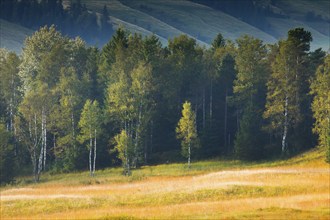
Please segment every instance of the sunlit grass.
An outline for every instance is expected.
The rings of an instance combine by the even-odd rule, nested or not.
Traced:
[[[217,159],[205,161],[194,162],[191,169],[187,168],[186,164],[182,163],[147,166],[134,170],[132,176],[126,177],[121,174],[121,168],[111,168],[97,171],[94,178],[89,177],[89,172],[84,172],[52,175],[48,173],[42,175],[42,183],[35,184],[27,181],[30,177],[20,178],[20,185],[1,187],[1,219],[64,219],[180,219],[184,218],[195,219],[241,219],[262,218],[266,219],[281,218],[312,219],[330,219],[330,209],[330,180],[329,165],[324,162],[324,150],[317,149],[291,159],[268,162],[250,163],[233,160],[226,161]]]

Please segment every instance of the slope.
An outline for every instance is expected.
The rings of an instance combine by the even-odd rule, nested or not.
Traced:
[[[212,160],[193,163],[190,170],[183,164],[169,164],[154,166],[146,166],[133,171],[133,175],[129,177],[123,176],[120,168],[98,170],[94,179],[86,172],[63,174],[48,174],[43,176],[43,182],[38,184],[26,183],[19,185],[2,187],[0,193],[1,212],[0,217],[4,219],[125,219],[258,219],[282,219],[286,218],[303,219],[328,219],[330,212],[329,203],[330,199],[329,194],[329,165],[324,162],[324,150],[316,149],[288,160],[255,164],[236,161],[228,161]]]
[[[220,11],[215,10],[211,8],[185,0],[171,1],[160,1],[148,0],[144,1],[140,0],[131,1],[127,0],[121,0],[124,4],[129,6],[134,9],[142,11],[165,22],[170,25],[203,41],[210,44],[218,33],[222,33],[224,37],[232,40],[236,39],[242,35],[245,34],[251,35],[260,39],[268,43],[272,43],[275,42],[275,38],[268,34],[250,25]]]
[[[166,39],[172,38],[181,34],[185,34],[196,39],[199,44],[207,46],[214,38],[218,33],[222,33],[227,39],[235,39],[244,34],[249,34],[259,38],[268,43],[272,43],[276,41],[274,37],[261,31],[260,30],[237,19],[224,13],[220,12],[204,6],[187,1],[157,1],[149,0],[145,1],[135,0],[136,1],[114,0],[107,1],[103,0],[93,0],[89,1],[85,0],[87,7],[98,12],[102,11],[104,5],[107,5],[109,13],[113,18],[111,22],[118,24],[118,19],[126,23],[119,23],[132,30],[127,24],[138,26],[142,28]],[[144,33],[139,31],[139,33]]]
[[[165,43],[163,39],[168,39],[172,38],[181,34],[189,34],[175,28],[149,15],[139,11],[126,6],[117,0],[83,0],[82,2],[86,4],[88,8],[94,11],[101,13],[103,9],[104,5],[106,5],[108,9],[110,16],[111,21],[115,27],[121,25],[125,27],[130,31],[139,33],[143,35],[147,33],[153,33],[162,38],[161,41]],[[202,45],[207,45],[205,42],[197,41]]]
[[[16,24],[0,19],[0,46],[1,48],[5,48],[9,50],[14,51],[19,54],[21,52],[25,38],[33,33],[33,31],[31,30]]]

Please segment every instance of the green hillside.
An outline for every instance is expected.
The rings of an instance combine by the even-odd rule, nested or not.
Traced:
[[[121,25],[133,33],[139,33],[144,36],[152,34],[158,36],[163,45],[167,45],[168,40],[181,34],[186,34],[191,37],[195,38],[200,45],[208,46],[217,34],[221,33],[225,38],[234,40],[244,34],[251,35],[262,40],[267,43],[274,43],[278,40],[286,36],[288,30],[297,27],[303,27],[311,32],[314,40],[311,44],[311,49],[322,47],[326,52],[329,48],[330,25],[329,21],[330,17],[330,2],[326,0],[309,1],[311,0],[280,0],[276,1],[262,0],[256,2],[263,7],[269,7],[274,13],[282,16],[281,18],[269,16],[265,18],[270,26],[264,31],[246,22],[239,17],[234,17],[219,10],[187,0],[179,0],[175,1],[169,0],[105,0],[82,0],[82,3],[86,5],[90,13],[95,12],[100,15],[102,13],[104,5],[106,5],[110,15],[109,19],[115,29]],[[6,47],[12,50],[19,52],[24,38],[33,32],[30,30],[1,20],[1,47]],[[309,20],[305,18],[309,14],[315,15],[315,20]],[[69,6],[69,1],[67,0],[62,2],[66,7]]]
[[[4,20],[0,19],[0,47],[2,48],[6,48],[10,50],[17,52],[15,53],[20,53],[24,42],[25,38],[33,33],[33,31],[24,27],[8,22]]]
[[[160,1],[148,0],[137,0],[133,1],[127,0],[93,0],[89,1],[85,0],[84,2],[90,10],[101,12],[104,5],[107,5],[111,17],[111,21],[115,27],[123,26],[132,32],[137,32],[145,35],[153,33],[160,37],[162,43],[166,45],[168,39],[183,33],[195,38],[199,44],[208,46],[218,33],[222,33],[225,38],[234,40],[244,34],[251,35],[262,40],[267,43],[273,43],[287,35],[288,30],[295,27],[303,27],[312,32],[314,40],[311,45],[312,49],[321,47],[326,51],[329,47],[329,23],[325,21],[306,21],[305,17],[308,12],[312,12],[316,15],[320,15],[325,19],[329,18],[327,11],[328,1],[280,1],[276,2],[276,6],[272,6],[274,10],[286,16],[285,18],[278,18],[270,17],[266,19],[270,25],[271,31],[265,32],[239,19],[222,12],[203,5],[186,0],[173,1],[165,0]]]
[[[278,33],[278,37],[279,39],[283,39],[285,38],[287,34],[286,35],[287,30],[292,29],[292,27],[302,27],[312,33],[313,40],[311,44],[311,49],[313,50],[322,47],[325,51],[327,47],[329,50],[329,37],[324,34],[320,33],[319,31],[315,29],[311,26],[300,21],[291,20],[279,18],[269,18],[269,22],[270,22],[274,30]]]

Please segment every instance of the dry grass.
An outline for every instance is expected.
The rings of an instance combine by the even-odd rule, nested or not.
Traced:
[[[134,172],[136,176],[128,178],[120,176],[120,169],[111,169],[107,171],[100,171],[95,179],[78,179],[88,173],[81,173],[55,176],[46,182],[37,185],[27,184],[22,187],[7,187],[1,189],[1,219],[102,219],[180,219],[184,218],[195,219],[249,219],[253,218],[270,219],[330,219],[330,166],[319,159],[321,154],[318,150],[286,161],[276,161],[271,163],[251,164],[241,168],[234,162],[227,162],[235,168],[215,164],[215,161],[199,162],[193,164],[193,169],[184,173],[185,169],[178,169],[183,164],[173,165],[164,165],[153,167],[145,167]],[[202,170],[202,164],[209,169]],[[165,173],[166,166],[169,171]]]

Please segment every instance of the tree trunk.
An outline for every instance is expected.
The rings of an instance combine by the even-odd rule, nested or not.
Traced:
[[[203,116],[203,129],[205,129],[205,125],[206,115],[205,100],[205,88],[203,88],[203,95],[202,100],[203,98],[202,102],[203,114],[202,112]]]
[[[93,169],[93,177],[95,173],[96,158],[96,152],[97,148],[96,141],[96,128],[95,130],[94,145],[94,154]]]
[[[148,149],[147,140],[149,139],[145,138],[144,151],[144,163],[147,164],[147,160],[148,152],[147,154]]]
[[[34,142],[33,147],[34,159],[33,157],[34,161],[34,172],[35,182],[38,182],[39,181],[38,174],[38,167],[37,150],[38,141],[37,134],[37,121],[36,114],[34,114],[34,134],[35,132],[34,137]]]
[[[46,161],[47,145],[47,122],[46,115],[44,112],[44,132],[43,136],[44,140],[44,145],[43,160],[43,169],[46,170]]]
[[[225,93],[225,106],[224,121],[224,146],[228,153],[227,142],[227,100],[228,90],[226,86]]]
[[[153,119],[151,122],[151,126],[150,141],[150,152],[152,155],[153,149]]]
[[[43,168],[43,150],[44,146],[42,145],[39,156],[38,165],[37,180],[38,181],[39,181],[41,172]]]
[[[92,140],[91,127],[90,129],[90,145],[89,149],[90,147],[89,151],[90,149],[89,154],[89,164],[90,174],[92,177]]]
[[[210,116],[210,122],[212,125],[212,121],[213,107],[213,82],[211,79],[210,94],[210,108],[209,106],[210,110],[210,114],[209,112]]]
[[[190,166],[191,160],[191,145],[189,142],[188,153],[188,166],[189,170],[190,168],[191,164]]]
[[[71,119],[72,133],[72,142],[74,150],[76,149],[75,142],[75,126],[74,115],[72,111],[71,115]]]
[[[285,100],[284,117],[284,126],[282,140],[282,152],[283,154],[286,149],[286,142],[288,127],[288,98],[287,94]]]

